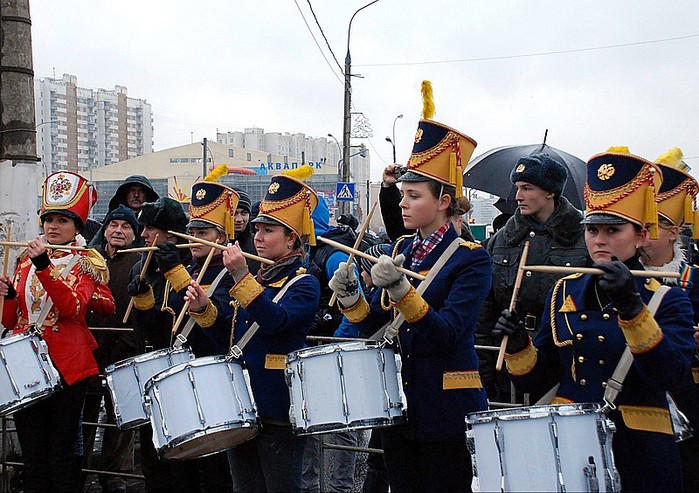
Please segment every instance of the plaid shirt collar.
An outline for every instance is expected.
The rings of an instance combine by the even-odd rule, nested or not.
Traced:
[[[419,264],[423,262],[426,257],[442,240],[444,236],[451,226],[451,222],[447,222],[428,237],[422,241],[419,231],[418,231],[411,246],[411,269],[415,269]]]

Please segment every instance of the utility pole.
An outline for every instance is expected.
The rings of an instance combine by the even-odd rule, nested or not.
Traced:
[[[207,138],[203,138],[202,144],[203,146],[202,168],[202,173],[201,180],[204,180],[208,173],[207,170]]]
[[[12,223],[12,239],[20,241],[32,238],[37,234],[37,223],[36,212],[40,203],[37,191],[39,158],[37,157],[34,92],[34,79],[31,38],[31,23],[29,7],[29,0],[0,0],[0,237],[5,238],[8,223]]]

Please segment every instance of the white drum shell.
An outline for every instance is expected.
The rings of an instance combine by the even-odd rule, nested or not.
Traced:
[[[148,423],[149,419],[148,413],[144,403],[145,385],[152,376],[175,365],[189,361],[195,357],[189,348],[183,347],[176,349],[161,349],[126,359],[109,366],[105,370],[107,384],[113,401],[117,427],[123,430],[131,429]]]
[[[0,415],[5,415],[25,407],[40,399],[47,397],[61,388],[60,377],[58,372],[52,364],[46,343],[35,333],[22,333],[0,339]]]
[[[237,360],[227,360],[225,356],[202,357],[170,368],[154,376],[146,385],[146,393],[153,432],[153,443],[160,457],[167,460],[180,460],[202,457],[231,448],[254,437],[258,430],[256,407],[246,372]]]
[[[373,342],[336,343],[298,350],[289,354],[287,360],[286,380],[290,391],[290,420],[295,431],[300,435],[391,426],[402,422],[404,402],[395,352],[391,349],[382,347]]]
[[[472,491],[507,491],[590,491],[590,482],[583,469],[589,465],[589,457],[593,458],[596,469],[593,480],[598,486],[600,491],[619,491],[620,485],[612,454],[612,436],[615,429],[613,422],[599,412],[600,406],[596,404],[565,404],[548,406],[536,406],[471,413],[466,417],[467,430],[466,435],[474,471]],[[555,429],[558,436],[556,441],[553,434]]]

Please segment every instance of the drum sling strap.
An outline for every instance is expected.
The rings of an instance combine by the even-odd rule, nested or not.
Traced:
[[[455,252],[464,240],[460,238],[455,238],[435,263],[424,280],[423,279],[415,290],[422,296],[426,290],[442,268]],[[391,344],[394,336],[393,334],[397,334],[400,327],[405,320],[404,316],[399,312],[393,320],[382,327],[368,339],[375,341],[383,338],[385,342]]]
[[[43,325],[54,303],[52,299],[47,295],[47,298],[38,316],[35,326],[39,332]],[[61,277],[66,278],[72,269],[77,263],[80,259],[80,255],[75,254],[62,270],[61,273]]]
[[[259,324],[255,321],[243,335],[238,343],[232,346],[229,352],[229,355],[237,359],[241,358],[243,349],[259,328]],[[287,283],[285,284],[273,299],[274,304],[279,302],[279,301],[285,294],[290,287],[299,280],[311,274],[302,274],[294,277]]]
[[[603,409],[610,410],[615,408],[614,402],[621,391],[623,387],[623,382],[633,363],[633,356],[628,345],[627,345],[611,377],[607,380],[605,390],[604,397],[605,405]],[[662,285],[656,290],[647,306],[652,316],[654,316],[665,294],[670,290],[670,286]],[[547,405],[551,403],[557,392],[560,384],[556,384],[543,396],[534,405]]]
[[[193,317],[190,316],[183,329],[176,337],[173,346],[175,349],[181,347],[187,341],[187,337],[191,331],[195,323],[196,323]],[[227,269],[223,268],[206,291],[206,293],[209,298],[212,296],[218,285],[223,278],[227,272]]]

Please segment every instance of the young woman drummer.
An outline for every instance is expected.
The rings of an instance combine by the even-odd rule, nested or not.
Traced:
[[[315,244],[311,215],[318,202],[317,194],[304,183],[290,175],[274,176],[260,205],[260,213],[253,221],[256,231],[254,242],[259,256],[274,261],[273,265],[263,265],[257,273],[250,273],[238,243],[229,246],[223,255],[223,263],[236,282],[229,294],[239,307],[234,328],[234,343],[238,343],[255,322],[260,327],[243,349],[243,358],[249,372],[252,389],[262,427],[253,439],[228,451],[235,492],[284,491],[299,491],[301,483],[302,461],[306,438],[295,436],[289,420],[290,397],[284,374],[286,354],[303,347],[319,304],[320,288],[315,277],[303,273],[302,264],[304,255],[302,246],[307,239],[311,245]],[[313,172],[311,166],[304,166],[293,173],[299,179]],[[273,299],[286,287],[286,291],[276,303]]]
[[[517,315],[505,310],[493,331],[494,336],[509,335],[506,358],[507,367],[518,390],[543,394],[555,384],[561,383],[552,404],[594,402],[603,403],[608,383],[627,345],[633,360],[609,416],[617,426],[611,445],[623,491],[680,491],[682,487],[682,472],[665,393],[689,372],[694,346],[692,336],[692,310],[687,296],[674,286],[664,295],[654,317],[647,306],[660,285],[658,280],[632,276],[630,269],[642,269],[638,256],[639,247],[649,233],[644,226],[649,223],[651,237],[657,234],[657,216],[654,194],[662,180],[660,170],[650,162],[630,154],[626,148],[615,148],[590,159],[587,169],[585,231],[586,245],[595,266],[605,272],[601,275],[575,274],[563,278],[553,286],[536,339],[532,342]]]
[[[88,212],[97,199],[94,187],[80,175],[66,171],[59,171],[48,176],[44,183],[40,216],[44,234],[29,242],[28,249],[19,256],[12,281],[4,277],[0,286],[0,296],[4,296],[3,325],[14,329],[14,334],[35,330],[39,331],[47,345],[49,354],[61,377],[62,389],[13,413],[24,464],[24,492],[77,491],[79,487],[80,469],[76,465],[76,449],[87,378],[99,373],[92,351],[98,346],[87,326],[85,318],[89,308],[105,314],[114,313],[115,305],[107,285],[109,274],[104,259],[95,251],[48,250],[45,244],[84,246],[86,241],[79,234],[87,218]],[[48,302],[53,306],[45,311]]]
[[[402,358],[402,383],[407,401],[407,416],[404,424],[382,429],[384,454],[391,491],[471,491],[471,463],[465,440],[465,417],[467,413],[486,409],[486,398],[478,372],[478,361],[474,347],[474,335],[478,314],[490,287],[492,273],[489,255],[479,245],[461,240],[450,222],[457,194],[461,194],[461,162],[467,162],[476,144],[470,138],[450,128],[428,119],[430,113],[423,113],[424,119],[420,121],[410,162],[401,178],[402,184],[400,205],[405,228],[417,230],[417,234],[400,239],[393,247],[393,258],[383,254],[371,271],[372,282],[379,287],[369,306],[358,292],[353,274],[341,266],[329,284],[336,291],[344,313],[351,321],[380,327],[394,316],[405,317],[398,327],[387,329],[387,336],[397,335],[395,341]],[[421,295],[416,288],[421,282],[410,280],[397,270],[397,266],[436,276]]]

